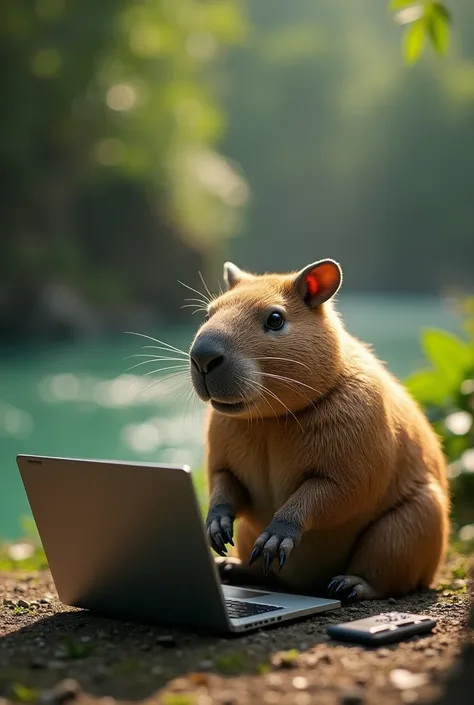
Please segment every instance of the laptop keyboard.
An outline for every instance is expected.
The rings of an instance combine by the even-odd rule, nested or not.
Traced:
[[[229,617],[232,618],[241,618],[254,616],[274,611],[284,609],[281,607],[237,600],[226,599],[225,602]]]

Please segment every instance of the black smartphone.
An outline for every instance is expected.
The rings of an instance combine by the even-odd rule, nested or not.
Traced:
[[[368,646],[374,646],[397,642],[410,637],[430,632],[436,625],[436,621],[429,616],[404,613],[394,611],[336,625],[328,625],[327,630],[328,635],[337,640],[353,642]]]

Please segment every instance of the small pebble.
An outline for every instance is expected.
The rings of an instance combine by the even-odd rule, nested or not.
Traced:
[[[30,602],[24,599],[20,599],[18,602],[18,606],[26,609],[30,607]]]
[[[22,584],[16,584],[14,588],[14,592],[21,593],[25,593],[27,590],[27,586],[26,586]]]
[[[456,579],[453,581],[453,585],[456,589],[460,589],[463,588],[467,585],[467,581],[463,579]]]
[[[293,678],[292,684],[295,689],[300,690],[306,690],[308,686],[308,680],[304,677],[300,676]]]
[[[390,604],[396,604],[397,602],[397,600],[395,598],[391,597],[389,598],[388,598],[387,602]]]
[[[8,598],[4,598],[3,602],[4,606],[13,607],[15,607],[17,603],[13,600]]]
[[[46,605],[51,604],[52,601],[51,598],[45,596],[45,597],[40,598],[39,602]]]
[[[76,699],[82,691],[80,684],[75,679],[68,678],[60,682],[50,690],[42,694],[40,701],[46,705],[58,705]]]
[[[170,648],[175,647],[176,645],[176,640],[174,636],[172,635],[162,635],[157,637],[156,642],[159,646]]]
[[[400,690],[411,690],[415,688],[420,687],[426,683],[428,679],[427,675],[422,673],[413,673],[405,669],[393,669],[390,674],[390,679],[393,685]]]
[[[341,705],[362,705],[365,701],[365,696],[363,692],[359,690],[355,689],[346,691],[341,694],[340,701]]]
[[[214,664],[212,660],[208,659],[205,659],[200,662],[198,666],[200,671],[208,671],[212,669]]]

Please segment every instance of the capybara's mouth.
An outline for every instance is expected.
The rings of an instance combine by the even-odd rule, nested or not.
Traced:
[[[227,403],[215,400],[211,398],[210,402],[213,408],[218,412],[230,414],[239,413],[246,410],[249,406],[248,402],[242,401],[234,403]]]

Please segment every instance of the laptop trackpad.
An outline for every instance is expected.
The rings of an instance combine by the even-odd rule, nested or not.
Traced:
[[[255,598],[268,595],[270,593],[260,591],[247,589],[243,588],[226,585],[222,585],[223,593],[226,598],[233,598],[248,599]]]

